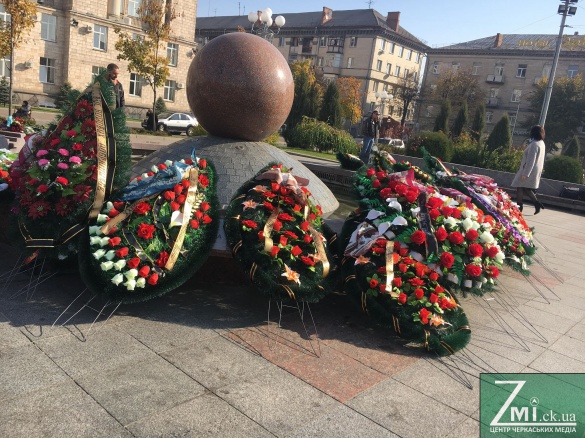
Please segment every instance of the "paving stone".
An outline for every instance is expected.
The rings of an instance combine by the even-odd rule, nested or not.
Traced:
[[[222,337],[215,337],[210,339],[206,339],[191,346],[179,348],[165,352],[162,356],[208,389],[213,390],[258,373],[263,372],[263,368],[269,365],[269,362],[259,356],[252,353],[232,342]]]
[[[530,368],[543,373],[585,373],[585,362],[571,358],[567,355],[567,351],[563,354],[548,350],[543,353],[529,365]]]
[[[7,323],[0,323],[0,350],[12,348],[19,347],[29,344],[30,342],[27,338],[18,328],[14,327]]]
[[[399,436],[384,428],[343,404],[324,415],[305,425],[285,437],[290,438],[314,437],[327,438],[352,438],[356,437],[365,438],[391,438]]]
[[[129,437],[133,436],[78,386],[70,381],[64,384],[43,389],[11,400],[2,404],[0,411],[0,436],[14,438],[49,437],[72,438],[103,438]]]
[[[429,436],[436,437],[444,435],[463,422],[467,417],[463,414],[445,405],[438,403],[434,399],[395,380],[389,379],[356,397],[348,402],[348,406],[374,421],[387,429],[400,436]],[[434,381],[430,378],[427,385],[434,385]]]
[[[304,425],[340,406],[338,402],[283,370],[272,365],[263,369],[256,377],[243,380],[221,388],[217,390],[217,395],[233,406],[245,415],[261,425],[277,436],[285,436]]]
[[[69,334],[38,341],[37,345],[73,378],[76,379],[88,373],[99,372],[116,368],[128,363],[133,363],[150,358],[154,359],[157,355],[131,336],[121,331],[115,326],[107,326],[102,329],[91,333],[84,342]]]
[[[147,438],[148,437],[175,436],[199,438],[204,437],[248,437],[253,438],[272,437],[272,434],[234,408],[214,394],[205,393],[185,403],[129,425],[128,429],[136,436]]]
[[[94,373],[83,376],[78,379],[78,384],[122,424],[126,425],[156,412],[166,410],[204,393],[204,388],[164,359],[159,357],[145,361],[137,361],[130,364],[104,372]]]
[[[0,401],[5,401],[1,404],[7,404],[6,400],[16,397],[21,397],[27,394],[49,386],[60,384],[67,380],[67,375],[41,351],[37,347],[29,343],[27,345],[21,346],[16,346],[13,348],[0,350]]]
[[[468,418],[462,423],[454,429],[451,433],[446,436],[449,438],[477,438],[480,434],[480,424],[478,420],[472,418]]]
[[[585,323],[581,323],[577,324],[566,333],[566,336],[570,336],[570,337],[583,340],[584,338],[585,340]]]
[[[517,308],[525,315],[528,315],[532,324],[538,327],[548,328],[558,333],[564,334],[574,326],[577,321],[574,320],[565,316],[560,316],[526,305],[522,305]],[[582,319],[581,317],[578,321]]]
[[[584,362],[584,369],[585,367],[585,343],[582,338],[578,339],[571,337],[565,335],[558,339],[555,343],[550,346],[549,350],[552,351],[563,354],[572,358],[579,361]]]

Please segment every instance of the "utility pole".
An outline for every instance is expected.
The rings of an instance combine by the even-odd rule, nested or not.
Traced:
[[[561,48],[564,29],[567,15],[574,15],[576,11],[576,7],[569,7],[569,3],[574,3],[578,0],[564,0],[564,5],[559,6],[558,12],[562,14],[562,18],[558,38],[557,36],[556,49],[546,90],[542,109],[539,120],[539,125],[544,126],[546,119],[551,96],[553,88],[554,79]]]

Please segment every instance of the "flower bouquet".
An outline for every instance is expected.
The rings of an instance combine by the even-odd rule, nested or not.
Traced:
[[[203,159],[190,159],[179,162],[167,162],[154,167],[151,172],[135,179],[116,196],[117,201],[107,202],[80,242],[79,267],[85,283],[94,294],[103,296],[115,303],[139,302],[161,295],[179,286],[189,279],[206,260],[217,235],[218,221],[218,203],[215,194],[215,176],[212,166]]]
[[[18,158],[18,154],[12,153],[8,150],[4,149],[0,149],[0,192],[4,192],[9,188],[12,183],[12,179],[9,172],[11,164]]]
[[[334,281],[332,261],[333,257],[327,246],[327,240],[322,234],[327,231],[323,228],[321,207],[311,202],[306,180],[292,175],[289,170],[280,164],[267,167],[257,176],[242,186],[232,200],[227,210],[225,228],[227,239],[235,258],[249,275],[253,284],[271,299],[316,302],[329,292]],[[336,236],[329,237],[329,242],[335,241]]]
[[[27,248],[36,249],[40,248],[53,249],[60,260],[76,252],[77,244],[75,237],[84,228],[88,218],[95,218],[111,192],[123,186],[128,179],[128,171],[130,164],[130,148],[124,113],[121,109],[110,110],[116,106],[112,84],[99,77],[94,85],[81,95],[69,113],[63,117],[52,131],[47,132],[45,137],[36,136],[32,150],[12,167],[18,182],[15,188],[17,194],[16,207],[19,233]]]

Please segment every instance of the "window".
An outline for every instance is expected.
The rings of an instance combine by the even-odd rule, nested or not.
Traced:
[[[388,89],[388,84],[386,83],[384,83],[383,87],[383,91],[386,91],[387,93]]]
[[[404,78],[408,78],[410,73],[409,69],[405,69],[404,72]]]
[[[412,58],[412,54],[414,52],[410,49],[408,49],[406,55],[407,60],[411,60]]]
[[[473,64],[472,71],[472,75],[479,75],[479,71],[481,67],[481,63],[475,62]]]
[[[94,40],[93,45],[94,49],[106,51],[107,49],[107,42],[108,28],[104,26],[98,25],[96,24],[94,27]]]
[[[417,51],[415,59],[415,63],[417,63],[417,65],[420,61],[420,55],[422,55],[418,52]]]
[[[138,74],[134,73],[130,73],[130,80],[129,95],[133,96],[137,96],[140,97],[141,95],[141,78]]]
[[[383,64],[382,60],[377,60],[376,70],[378,71],[382,71],[382,64]]]
[[[516,123],[516,113],[508,113],[511,132],[513,133]]]
[[[388,50],[390,54],[393,54],[395,49],[395,43],[391,42],[389,45],[389,50]]]
[[[106,71],[107,70],[103,67],[99,66],[92,66],[92,81],[96,79],[96,77],[100,75]]]
[[[43,83],[55,84],[55,70],[56,72],[55,63],[55,59],[46,58],[41,56],[40,60],[39,81]]]
[[[169,42],[168,44],[167,42],[167,57],[170,66],[177,66],[178,60],[178,44]]]
[[[327,44],[327,38],[325,37],[320,37],[319,42],[319,46],[321,47],[325,47]]]
[[[4,4],[0,4],[0,21],[3,22],[11,22],[11,18],[10,14],[6,12]]]
[[[519,64],[518,67],[516,75],[516,77],[524,78],[526,77],[527,65],[528,64]]]
[[[323,66],[323,57],[318,57],[317,60],[317,66],[319,67]]]
[[[137,17],[138,15],[138,10],[141,4],[141,0],[128,0],[128,14],[126,15]]]
[[[486,112],[485,117],[486,115],[486,123],[492,123],[493,116],[493,112]]]
[[[349,57],[347,61],[347,68],[351,68],[352,67],[353,59],[352,57]]]
[[[386,40],[382,39],[380,39],[379,49],[382,51],[384,51],[386,46]]]
[[[395,69],[395,76],[399,77],[400,76],[401,68],[400,66],[396,66]]]
[[[397,55],[400,57],[404,56],[403,55],[404,47],[400,46],[398,46],[398,51]]]
[[[387,63],[386,66],[386,73],[387,75],[391,74],[392,63],[391,65],[391,63]]]
[[[167,101],[174,101],[175,99],[176,81],[171,80],[167,80],[165,83],[164,88],[164,94],[163,99]]]
[[[42,13],[41,20],[41,39],[48,41],[56,41],[56,16],[51,15]]]
[[[434,74],[439,74],[439,62],[434,62],[432,70],[433,75]]]
[[[511,102],[520,102],[521,92],[521,90],[519,89],[514,89],[511,98]]]
[[[357,46],[357,42],[358,38],[354,36],[355,37],[350,37],[350,47],[355,47]]]
[[[416,82],[418,77],[418,73],[417,71],[413,72],[412,79],[412,80]]]
[[[284,47],[285,45],[285,38],[283,37],[279,37],[279,47]]]
[[[0,76],[4,77],[8,77],[9,76],[10,66],[10,57],[8,56],[0,60]]]
[[[500,65],[496,65],[498,66],[495,66],[494,73],[496,76],[502,76],[504,72],[504,66]]]
[[[578,65],[571,65],[568,67],[568,71],[567,76],[570,78],[574,78],[578,73]]]
[[[379,86],[379,82],[377,81],[373,81],[373,90],[374,92],[378,92]]]
[[[453,72],[457,72],[460,68],[460,63],[458,62],[452,62],[452,70]]]
[[[498,89],[496,88],[490,88],[489,94],[489,98],[490,97],[494,98],[498,96]]]

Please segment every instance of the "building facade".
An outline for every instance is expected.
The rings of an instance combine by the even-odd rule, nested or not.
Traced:
[[[432,90],[443,73],[450,71],[459,70],[467,72],[476,78],[486,96],[486,131],[490,132],[494,125],[505,113],[509,115],[514,144],[521,144],[528,134],[528,130],[523,126],[523,122],[536,113],[530,108],[528,98],[539,81],[549,78],[552,66],[558,35],[503,35],[498,33],[497,35],[436,49],[429,49],[423,84],[423,92],[418,111],[417,120],[421,130],[432,130],[436,116],[439,114],[441,101],[433,96]],[[585,71],[585,37],[576,34],[563,37],[555,78],[564,77],[572,77]]]
[[[27,41],[14,51],[13,97],[16,104],[27,99],[35,106],[53,106],[55,97],[65,81],[69,81],[74,88],[82,90],[110,63],[115,63],[122,69],[119,78],[125,90],[127,112],[131,115],[142,116],[146,108],[152,107],[153,92],[137,74],[128,71],[126,62],[117,59],[118,52],[113,48],[118,38],[114,31],[115,26],[129,33],[139,35],[144,34],[136,14],[142,0],[38,0],[37,5],[37,22],[28,35]],[[169,109],[188,111],[185,86],[187,72],[195,51],[195,40],[196,0],[175,0],[173,3],[177,11],[177,18],[173,20],[171,41],[165,45],[170,64],[170,75],[164,87],[157,88],[157,95],[164,98]],[[8,77],[9,58],[0,61],[0,75]],[[0,20],[9,18],[0,4]]]
[[[342,77],[355,77],[361,80],[361,90],[362,108],[364,113],[377,109],[384,115],[400,120],[401,106],[398,99],[381,99],[376,97],[377,92],[380,96],[385,91],[392,96],[396,88],[404,84],[404,79],[409,78],[416,83],[420,77],[423,55],[429,47],[399,25],[400,12],[391,12],[385,17],[373,9],[334,11],[324,6],[322,11],[314,12],[283,14],[287,22],[273,38],[272,42],[289,62],[310,60],[327,81]],[[196,37],[198,43],[203,45],[211,39],[222,34],[237,31],[239,27],[250,31],[250,25],[247,16],[232,16],[228,17],[198,17]],[[414,116],[414,108],[410,108],[408,120]]]

